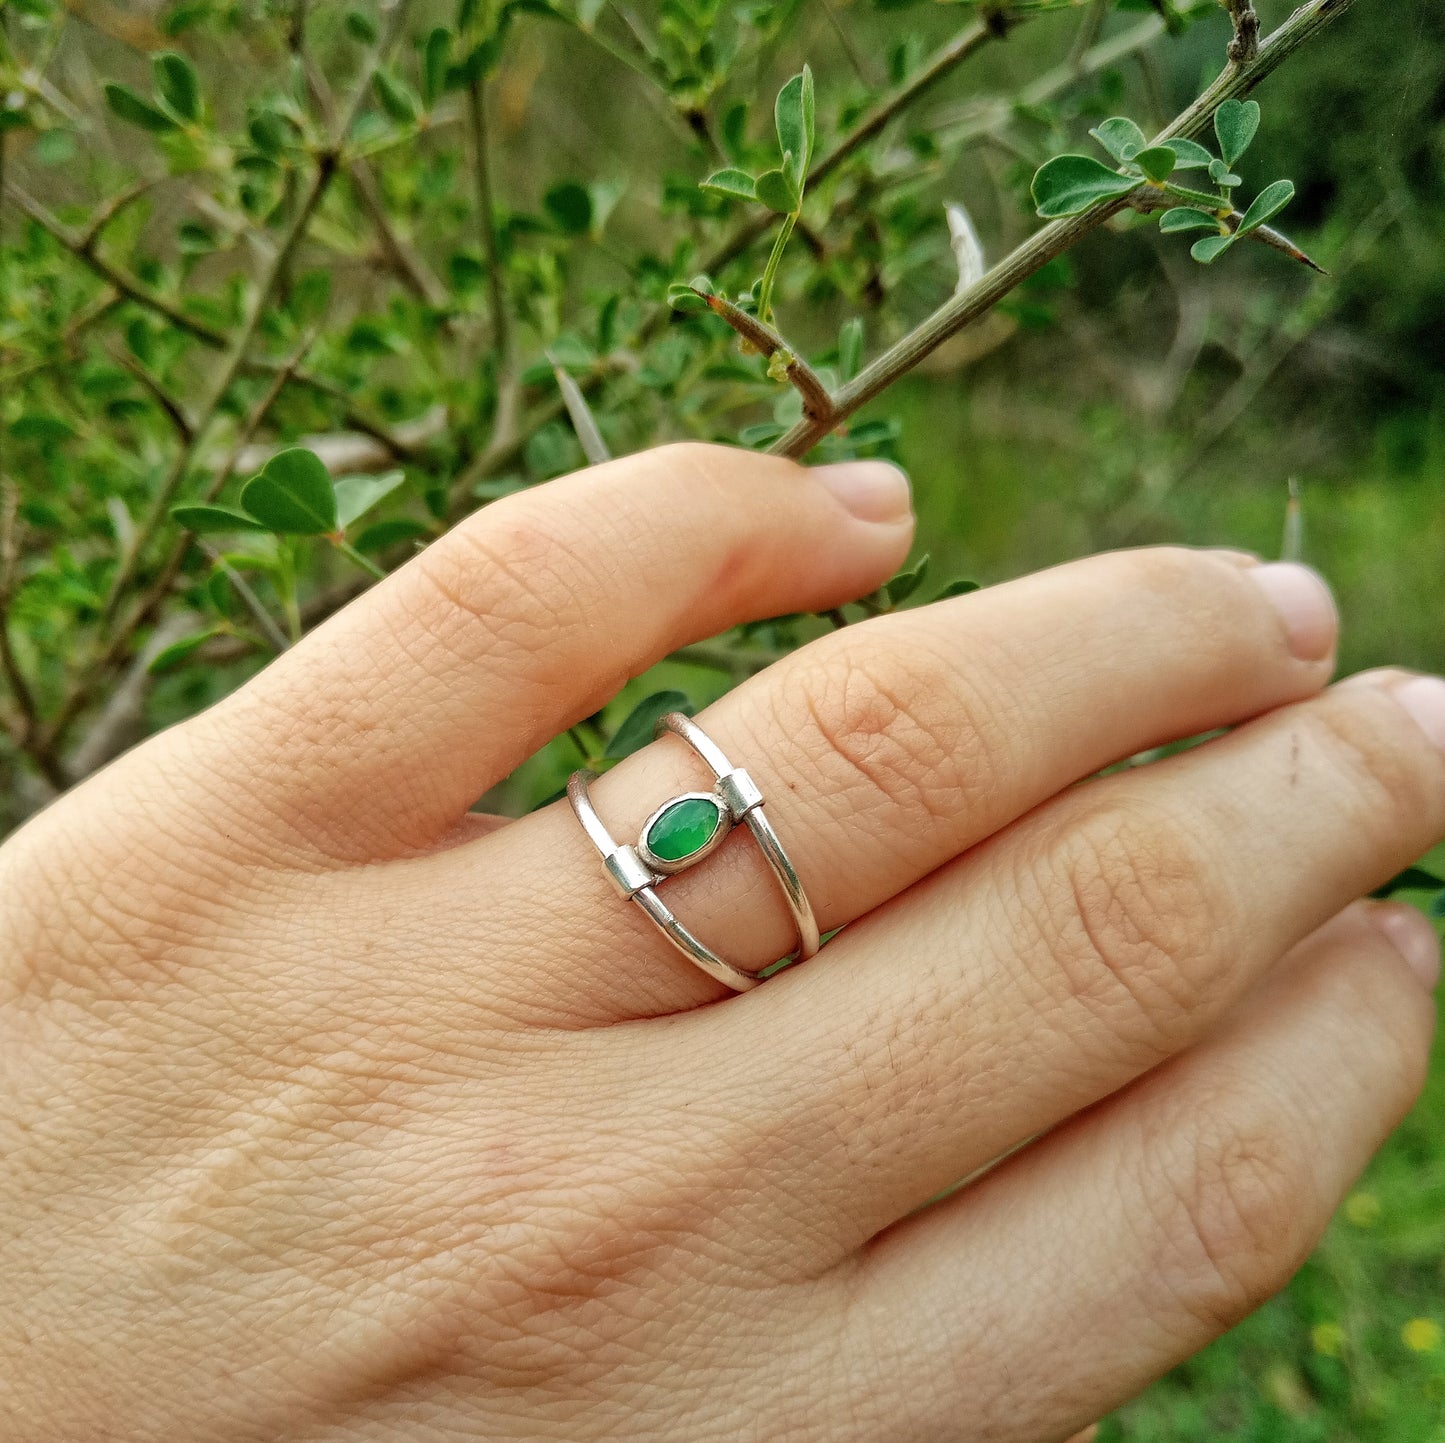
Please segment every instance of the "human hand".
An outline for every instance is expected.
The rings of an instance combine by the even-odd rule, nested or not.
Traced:
[[[152,740],[48,809],[0,849],[1,1416],[6,1440],[677,1440],[1040,1440],[1066,1437],[1209,1340],[1283,1284],[1421,1082],[1433,1023],[1434,933],[1407,908],[1350,904],[1445,833],[1445,682],[1383,672],[1326,690],[1336,629],[1327,595],[1308,574],[1225,553],[1164,549],[1105,556],[834,633],[767,669],[704,712],[703,725],[758,782],[831,940],[820,955],[737,997],[689,966],[610,884],[565,801],[506,825],[467,808],[526,756],[670,650],[747,618],[839,605],[896,570],[912,535],[903,480],[881,464],[812,471],[749,453],[681,445],[618,461],[489,506],[211,710]],[[772,877],[744,839],[664,884],[675,911],[731,959],[760,967],[791,945]],[[599,812],[624,837],[663,799],[706,781],[697,759],[665,736],[593,784]],[[1141,749],[1228,725],[1236,729],[1183,755],[1075,785]],[[947,1187],[1043,1133],[976,1183],[918,1212]]]

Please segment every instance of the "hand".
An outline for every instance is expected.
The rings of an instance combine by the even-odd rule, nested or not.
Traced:
[[[1433,1021],[1434,933],[1406,908],[1350,905],[1445,832],[1445,682],[1387,671],[1326,690],[1336,629],[1328,596],[1311,574],[1226,553],[1165,549],[1110,555],[830,634],[722,697],[700,721],[758,782],[831,940],[819,956],[737,996],[692,968],[611,885],[565,801],[504,826],[467,808],[532,752],[671,649],[749,618],[834,606],[875,586],[901,563],[912,533],[903,478],[879,463],[812,470],[731,450],[680,445],[604,466],[489,506],[210,711],[154,739],[50,808],[1,849],[1,1417],[16,1443],[158,1440],[921,1440],[1063,1439],[1220,1332],[1282,1284],[1421,1082]],[[791,945],[771,876],[743,835],[665,887],[675,910],[731,960],[760,967]],[[662,799],[706,782],[696,758],[667,736],[593,784],[599,812],[625,838]],[[1143,748],[1227,726],[1231,733],[1168,760],[1077,783]],[[938,1193],[1035,1137],[980,1180],[925,1209]]]

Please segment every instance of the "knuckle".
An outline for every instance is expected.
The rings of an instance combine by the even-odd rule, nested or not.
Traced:
[[[824,774],[828,794],[843,796],[851,812],[877,810],[879,805],[932,817],[955,816],[964,802],[962,776],[986,774],[988,769],[975,765],[983,748],[979,730],[961,713],[955,696],[941,684],[931,658],[913,647],[890,649],[860,640],[853,644],[832,646],[816,665],[789,671],[775,699],[777,735],[795,738],[797,750]]]
[[[1053,905],[1044,909],[1047,949],[1071,996],[1094,1009],[1132,1022],[1146,1019],[1163,1055],[1173,1051],[1187,1032],[1194,1005],[1232,949],[1220,945],[1220,931],[1228,922],[1228,909],[1215,876],[1214,860],[1190,829],[1169,813],[1136,800],[1125,803],[1117,798],[1085,815],[1053,857]]]
[[[420,581],[437,606],[426,610],[437,640],[475,633],[480,621],[493,636],[511,633],[523,643],[541,633],[553,633],[559,615],[577,611],[592,579],[589,565],[552,525],[520,508],[507,511],[499,504],[476,519],[476,524],[462,524],[447,539],[425,550],[414,562]]]
[[[1425,765],[1425,740],[1394,701],[1378,689],[1359,687],[1331,693],[1318,705],[1301,708],[1291,746],[1312,759],[1337,792],[1341,780],[1352,817],[1383,840],[1397,837],[1402,820],[1419,817],[1438,808],[1440,787],[1438,760],[1431,755],[1428,769]]]
[[[1169,1149],[1175,1164],[1148,1184],[1158,1250],[1159,1273],[1173,1302],[1214,1333],[1228,1329],[1273,1296],[1301,1264],[1316,1239],[1322,1219],[1321,1199],[1302,1145],[1283,1130],[1259,1126],[1241,1128],[1206,1120],[1183,1130],[1180,1145]],[[1207,1119],[1228,1117],[1233,1097],[1220,1106],[1200,1105],[1193,1115]]]

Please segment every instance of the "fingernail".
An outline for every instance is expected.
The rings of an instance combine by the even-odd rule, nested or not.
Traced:
[[[1433,676],[1417,676],[1389,688],[1390,693],[1419,726],[1438,749],[1445,751],[1445,679]]]
[[[1325,581],[1312,569],[1294,562],[1275,562],[1255,567],[1246,573],[1261,589],[1283,623],[1290,652],[1298,659],[1311,662],[1325,659],[1333,652],[1338,630],[1338,615],[1333,598]]]
[[[1435,928],[1423,914],[1413,907],[1400,903],[1388,902],[1375,905],[1369,909],[1371,920],[1402,956],[1428,990],[1433,990],[1439,982],[1441,970],[1440,944]]]
[[[883,460],[861,460],[823,465],[812,468],[812,474],[852,515],[861,520],[880,523],[903,521],[911,512],[911,494],[907,475],[901,468]]]

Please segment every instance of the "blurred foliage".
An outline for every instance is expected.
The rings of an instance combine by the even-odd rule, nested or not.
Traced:
[[[834,389],[1035,230],[1031,179],[1055,156],[1099,152],[1088,132],[1127,114],[1148,134],[1182,111],[1219,69],[1230,28],[1215,0],[756,0],[460,0],[409,4],[196,0],[118,6],[98,0],[0,0],[0,646],[5,826],[133,740],[222,696],[301,632],[470,510],[595,457],[688,436],[770,446],[803,414],[796,362]],[[1108,546],[1174,539],[1280,551],[1288,481],[1302,496],[1303,548],[1341,595],[1347,667],[1394,661],[1445,671],[1440,612],[1445,502],[1445,9],[1435,0],[1364,0],[1267,81],[1260,128],[1239,168],[1249,197],[1291,176],[1290,235],[1330,272],[1322,278],[1255,244],[1202,268],[1149,216],[1126,214],[1050,263],[820,443],[818,457],[888,454],[913,473],[928,560],[845,614],[770,620],[672,659],[522,767],[487,802],[517,812],[555,795],[580,752],[605,764],[634,745],[659,702],[700,707],[759,665],[831,625]],[[1104,1438],[1445,1441],[1444,1277],[1445,1083],[1433,1088],[1289,1295],[1108,1424]],[[733,334],[719,298],[788,337],[774,356]],[[1289,7],[1261,0],[1267,30]]]

